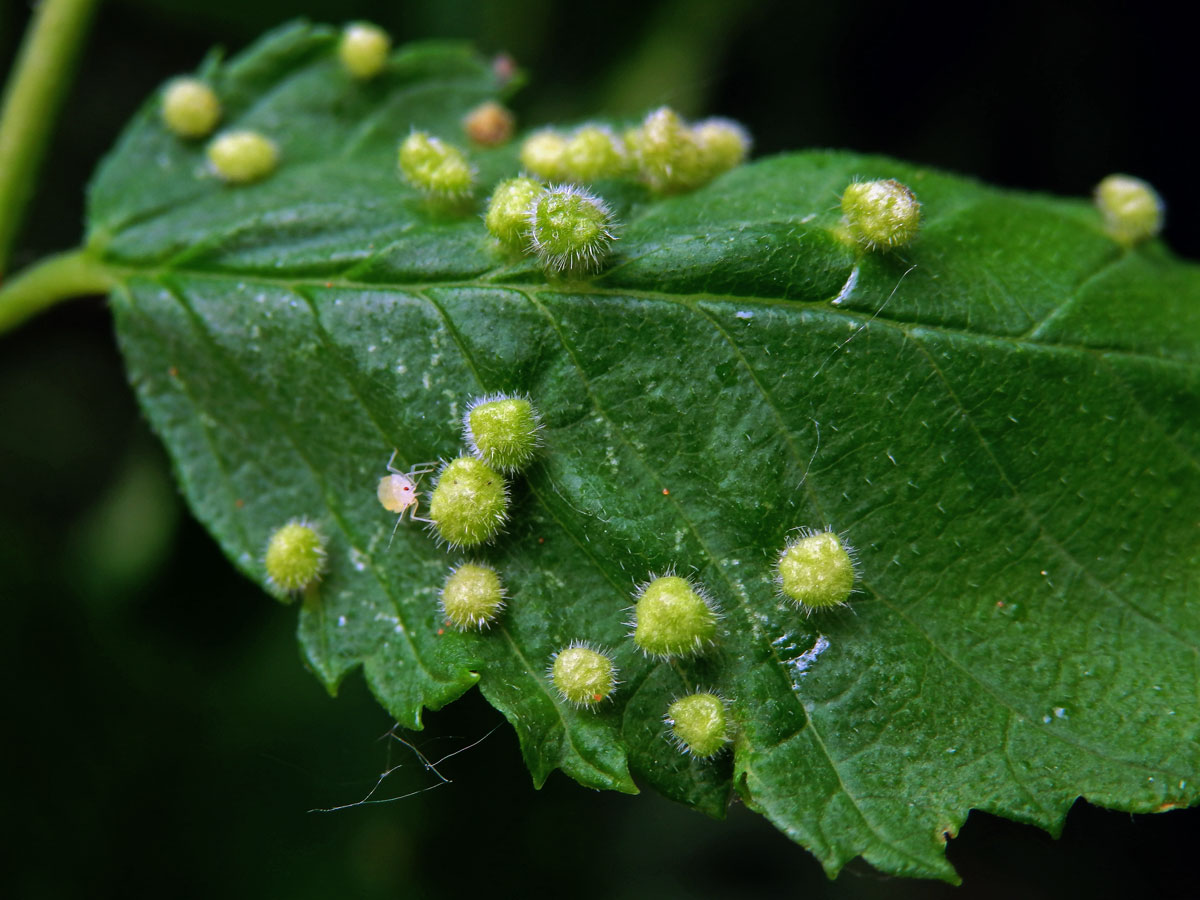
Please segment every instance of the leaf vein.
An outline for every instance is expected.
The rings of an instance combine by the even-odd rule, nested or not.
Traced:
[[[1061,557],[1082,573],[1086,579],[1133,613],[1195,653],[1200,652],[1200,646],[1192,643],[1160,620],[1151,615],[1104,583],[1079,562],[1055,535],[1051,534],[1041,517],[1031,508],[1021,492],[1010,478],[975,423],[973,418],[945,374],[919,336],[914,335],[914,342],[944,384],[948,394],[1014,499],[1018,503],[1026,517]]]
[[[622,430],[617,427],[599,401],[588,377],[556,319],[532,294],[525,294],[529,302],[544,315],[553,327],[578,374],[597,414],[603,418],[626,447],[639,461],[643,468],[660,488],[664,482],[645,458],[630,442]],[[899,855],[925,866],[925,862],[905,848],[881,834],[846,786],[838,769],[812,718],[789,684],[785,684],[787,693],[800,706],[816,741],[840,787],[867,830],[882,844],[889,847]],[[689,517],[683,513],[678,501],[672,495],[667,495],[682,523],[688,528],[711,565],[725,582],[732,595],[740,597],[744,605],[749,599],[716,561],[713,554]],[[777,662],[776,672],[783,677],[784,666],[773,646],[771,650]]]

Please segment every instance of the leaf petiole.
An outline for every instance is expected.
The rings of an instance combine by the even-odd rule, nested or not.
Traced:
[[[16,327],[36,313],[60,301],[86,295],[106,293],[116,281],[112,270],[99,261],[92,252],[86,249],[78,249],[51,256],[26,269],[0,289],[0,336]]]

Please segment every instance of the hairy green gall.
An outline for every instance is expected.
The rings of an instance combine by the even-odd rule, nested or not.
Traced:
[[[505,606],[505,592],[498,573],[492,567],[479,563],[463,563],[452,569],[444,584],[439,597],[440,608],[446,621],[460,631],[490,627]]]
[[[571,184],[550,187],[535,202],[531,208],[529,218],[530,244],[544,268],[557,272],[580,273],[598,268],[608,254],[612,243],[616,238],[616,224],[613,214],[605,202],[585,189]]]
[[[705,759],[715,756],[728,745],[731,739],[731,733],[728,706],[722,698],[712,692],[699,692],[680,698],[671,703],[664,717],[664,722],[670,730],[672,740],[681,752]]]
[[[474,456],[499,471],[511,474],[522,469],[533,459],[540,444],[541,421],[538,413],[528,398],[499,393],[486,395],[471,401],[463,418],[463,432],[464,442]]]
[[[515,128],[515,118],[512,112],[496,101],[486,101],[471,110],[463,120],[464,131],[472,142],[485,147],[495,147],[506,143],[512,138]]]
[[[274,142],[256,131],[228,131],[216,137],[207,148],[208,159],[217,175],[230,184],[247,184],[263,179],[275,170],[279,161],[279,150]]]
[[[718,615],[711,600],[707,597],[702,588],[686,579],[672,574],[654,577],[639,587],[631,621],[627,623],[632,629],[631,636],[644,654],[664,660],[700,654],[715,643]]]
[[[907,245],[916,235],[920,227],[921,205],[909,188],[894,179],[850,183],[841,197],[841,208],[849,233],[853,239],[868,250],[888,250]]]
[[[707,181],[710,177],[700,146],[692,130],[676,112],[664,106],[648,114],[640,128],[626,136],[636,160],[640,178],[654,191],[660,193],[677,193],[692,190]]]
[[[1161,198],[1151,185],[1140,179],[1127,175],[1115,174],[1106,177],[1097,185],[1094,195],[1096,204],[1103,216],[1106,230],[1115,239],[1128,247],[1156,236],[1161,230],[1164,216],[1164,205]]]
[[[714,117],[693,125],[693,135],[701,150],[701,155],[710,178],[714,177],[744,162],[749,153],[752,143],[751,137],[744,127],[729,119]]]
[[[521,152],[521,162],[528,171],[551,182],[588,183],[599,179],[635,176],[657,193],[677,193],[695,189],[743,161],[749,151],[750,139],[744,128],[731,120],[715,118],[691,126],[671,109],[664,107],[650,113],[640,126],[618,136],[605,126],[585,124],[568,137],[553,129],[543,129],[526,139]]]
[[[446,199],[459,199],[469,195],[474,181],[475,172],[462,150],[422,131],[413,131],[401,144],[399,151],[399,167],[402,175],[407,182],[418,190],[430,196]]]
[[[625,174],[628,167],[624,142],[605,127],[589,125],[580,128],[568,139],[563,150],[563,163],[564,171],[569,180],[577,182],[589,182],[603,178],[615,178]]]
[[[484,543],[497,535],[507,520],[508,500],[508,488],[504,477],[483,462],[473,457],[462,456],[443,466],[431,493],[429,515],[434,530],[443,542],[452,547],[467,547]]]
[[[520,161],[524,169],[532,174],[548,181],[567,180],[569,176],[566,165],[565,153],[567,144],[566,137],[553,129],[542,129],[528,136],[523,143],[520,152]]]
[[[268,586],[277,594],[288,594],[300,591],[319,580],[325,566],[326,556],[324,539],[314,527],[302,518],[290,521],[276,530],[269,538],[264,557]]]
[[[221,105],[214,90],[202,80],[191,78],[178,78],[169,83],[162,96],[161,115],[165,126],[175,134],[187,140],[208,136],[216,126],[222,114]]]
[[[572,641],[567,647],[552,655],[547,674],[562,700],[581,708],[593,707],[612,695],[619,682],[617,670],[610,654],[583,641]]]
[[[368,80],[378,75],[386,64],[391,48],[391,37],[381,28],[366,21],[348,24],[343,31],[338,47],[338,55],[342,65],[352,77],[362,80]]]
[[[750,136],[742,126],[728,119],[712,118],[690,126],[675,112],[666,106],[648,114],[641,126],[626,133],[624,141],[636,163],[639,177],[653,190],[659,193],[678,193],[695,189],[744,161],[751,146]]]
[[[797,538],[789,542],[781,552],[776,565],[776,583],[782,595],[806,613],[844,605],[853,591],[856,578],[854,551],[836,534],[830,530],[816,531],[804,529]]]
[[[502,181],[498,184],[490,197],[484,221],[489,232],[506,246],[514,250],[527,250],[529,246],[529,214],[535,202],[545,190],[545,185],[535,179],[527,177],[517,177]]]

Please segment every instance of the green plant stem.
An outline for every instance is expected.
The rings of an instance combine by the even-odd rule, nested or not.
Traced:
[[[5,272],[13,239],[32,190],[50,132],[65,91],[96,0],[42,0],[29,27],[7,87],[0,122],[0,276]]]
[[[112,271],[86,250],[75,250],[49,257],[24,271],[0,289],[0,335],[12,329],[39,311],[59,301],[79,296],[106,292],[116,281]]]

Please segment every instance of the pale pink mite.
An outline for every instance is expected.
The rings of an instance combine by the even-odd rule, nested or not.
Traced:
[[[419,505],[418,487],[421,476],[434,471],[438,467],[436,462],[419,463],[407,472],[395,468],[393,464],[398,451],[394,450],[386,468],[391,474],[381,477],[377,490],[377,497],[382,506],[389,511],[398,514],[396,525],[393,529],[392,538],[407,511],[410,520],[429,523],[431,519],[419,517],[417,513]]]

